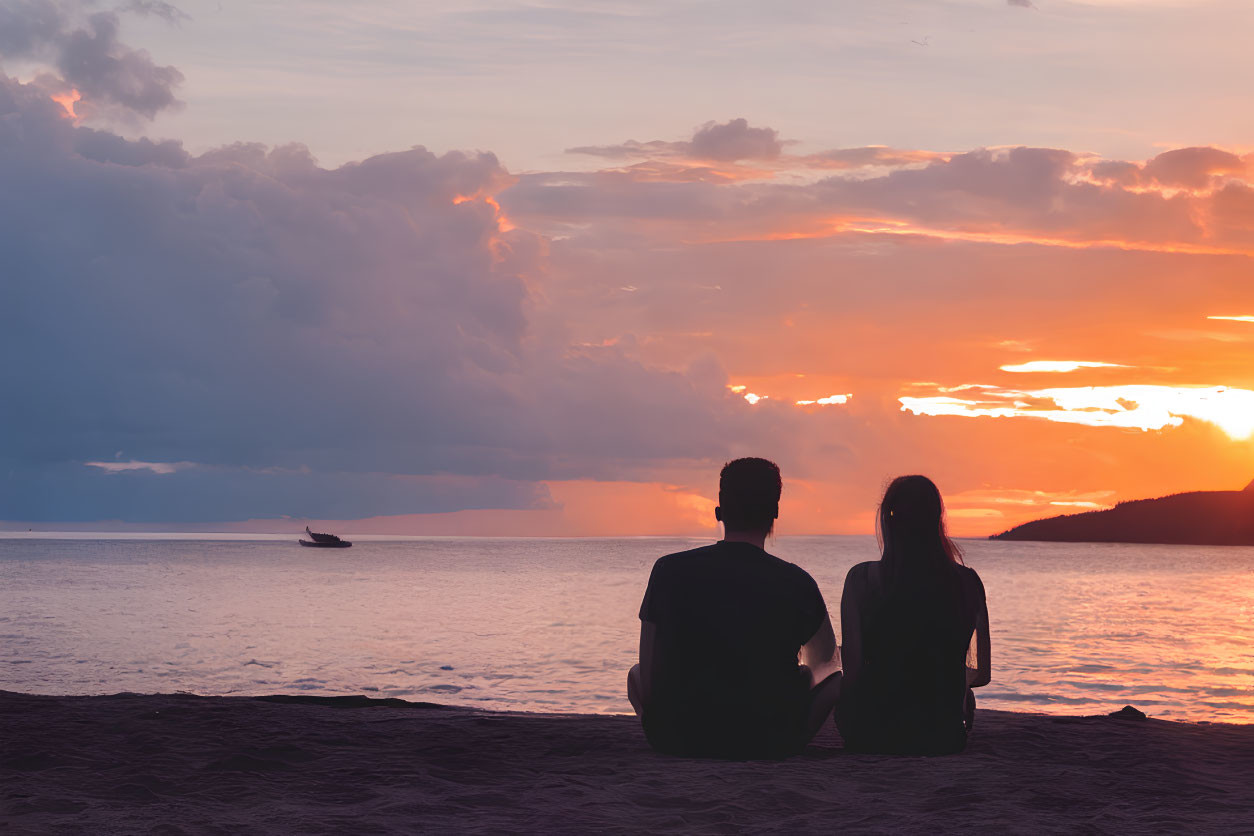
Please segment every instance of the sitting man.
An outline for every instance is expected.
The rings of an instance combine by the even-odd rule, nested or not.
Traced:
[[[763,458],[741,458],[722,468],[716,518],[724,524],[724,540],[711,545],[665,556],[655,562],[641,608],[640,662],[629,673],[628,694],[651,745],[657,750],[680,755],[740,758],[780,757],[802,750],[830,714],[839,696],[841,674],[835,671],[836,642],[825,602],[814,580],[804,569],[768,554],[763,548],[777,518],[782,486],[779,467]]]

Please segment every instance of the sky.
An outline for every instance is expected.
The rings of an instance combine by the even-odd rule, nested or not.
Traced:
[[[0,0],[0,515],[4,528],[285,530],[311,521],[349,533],[594,536],[713,533],[718,467],[742,454],[777,460],[786,479],[778,533],[868,533],[885,482],[902,473],[926,472],[942,487],[954,533],[981,537],[1033,519],[1179,491],[1242,489],[1254,474],[1254,113],[1244,103],[1254,69],[1241,34],[1254,24],[1254,6],[1236,2],[986,0],[856,3],[196,3]]]

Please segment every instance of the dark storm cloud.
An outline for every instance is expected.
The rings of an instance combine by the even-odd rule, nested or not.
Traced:
[[[156,65],[145,50],[132,48],[120,42],[118,35],[120,20],[117,13],[109,11],[83,12],[90,4],[55,3],[44,0],[4,0],[0,5],[0,59],[21,59],[45,62],[55,70],[64,86],[76,88],[81,95],[84,111],[99,115],[151,118],[162,111],[180,104],[174,91],[183,82],[183,74],[173,67]],[[140,2],[135,10],[169,18],[179,11],[169,4],[158,2]]]
[[[627,345],[572,351],[560,323],[527,288],[546,271],[545,242],[530,233],[509,230],[489,197],[513,181],[491,154],[433,153],[419,147],[325,170],[300,145],[268,148],[243,142],[193,157],[176,142],[135,141],[78,126],[37,85],[0,80],[0,250],[4,255],[0,310],[0,430],[9,443],[0,448],[0,519],[216,520],[282,514],[335,517],[493,507],[535,507],[548,501],[537,479],[614,477],[647,471],[649,463],[724,459],[733,440],[764,436],[770,422],[727,391],[716,364],[682,372],[651,369]],[[87,462],[187,462],[169,474],[148,469],[109,473]],[[396,477],[459,476],[457,491],[442,493],[438,482],[406,483]]]
[[[183,74],[173,67],[155,65],[146,51],[130,49],[117,41],[119,22],[116,13],[100,12],[90,16],[85,26],[66,33],[58,40],[59,54],[56,65],[63,78],[81,92],[86,103],[99,102],[113,104],[148,118],[179,103],[173,91],[183,80]]]
[[[0,57],[34,57],[43,50],[50,47],[55,38],[61,34],[65,25],[64,17],[59,7],[48,0],[4,0],[0,5]]]

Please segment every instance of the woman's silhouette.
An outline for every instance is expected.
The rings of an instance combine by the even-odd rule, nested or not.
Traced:
[[[943,502],[932,480],[914,475],[896,478],[887,488],[879,509],[878,530],[883,553],[880,561],[857,564],[846,576],[841,605],[844,671],[843,693],[835,715],[847,747],[858,751],[903,754],[946,754],[962,750],[973,715],[975,701],[969,689],[990,682],[990,644],[987,610],[982,582],[976,572],[962,564],[960,551],[945,533]],[[972,634],[976,637],[976,666],[967,666]]]

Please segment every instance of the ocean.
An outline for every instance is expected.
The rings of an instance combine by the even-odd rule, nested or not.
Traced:
[[[639,603],[655,557],[708,542],[700,539],[622,538],[615,539],[361,538],[348,550],[304,550],[293,537],[214,535],[24,535],[0,534],[0,689],[43,694],[169,693],[252,695],[280,693],[361,694],[510,710],[568,713],[631,713],[625,694],[626,672],[636,659]],[[992,631],[993,682],[977,692],[980,707],[1059,714],[1105,713],[1131,703],[1152,716],[1176,720],[1254,723],[1254,548],[962,541],[967,564],[979,572],[987,590]],[[783,537],[768,543],[768,550],[809,570],[823,591],[837,627],[841,586],[849,566],[878,556],[872,537]]]

